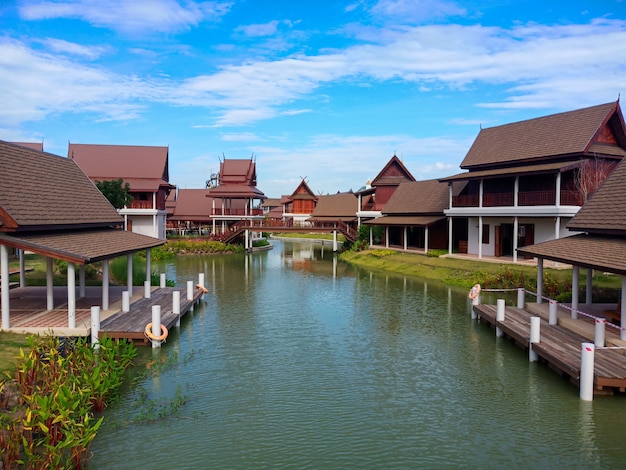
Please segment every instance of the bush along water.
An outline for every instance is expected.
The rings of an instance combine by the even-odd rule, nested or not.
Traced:
[[[103,409],[121,385],[125,370],[131,365],[136,354],[134,344],[102,338],[99,349],[94,349],[83,339],[72,341],[49,336],[44,337],[32,336],[28,351],[21,350],[13,380],[0,383],[0,446],[3,450],[2,463],[4,469],[83,469],[87,466],[90,446],[103,420],[102,416],[98,418],[94,415]]]

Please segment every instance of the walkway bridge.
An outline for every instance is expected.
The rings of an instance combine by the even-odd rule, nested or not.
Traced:
[[[231,242],[244,234],[246,230],[257,232],[286,233],[284,232],[305,233],[331,233],[335,232],[340,233],[350,242],[356,241],[358,235],[356,230],[345,223],[341,221],[327,222],[312,222],[305,225],[295,225],[292,220],[273,220],[262,219],[258,220],[241,220],[230,226],[228,231],[221,234],[214,235],[213,239],[227,243]]]

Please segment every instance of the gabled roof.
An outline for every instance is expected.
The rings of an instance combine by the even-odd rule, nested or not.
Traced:
[[[373,187],[385,185],[398,185],[404,182],[411,181],[415,181],[415,179],[397,156],[395,154],[374,179],[371,183]]]
[[[219,185],[234,184],[242,184],[252,186],[256,186],[256,163],[251,159],[224,159],[224,161],[220,163]]]
[[[358,209],[358,200],[354,193],[339,193],[331,195],[326,195],[320,196],[317,204],[309,220],[337,220],[350,221],[356,219],[356,213]]]
[[[304,179],[303,178],[301,182],[298,186],[294,191],[288,198],[290,200],[312,200],[317,201],[318,197],[312,191]]]
[[[123,223],[123,219],[73,160],[32,149],[0,141],[0,168],[2,168],[2,184],[0,184],[0,231],[15,231],[103,226],[115,225]]]
[[[281,199],[279,198],[269,198],[265,200],[264,200],[262,204],[260,205],[263,207],[267,207],[271,208],[280,207],[281,203]]]
[[[169,184],[168,147],[156,146],[104,145],[90,144],[78,144],[70,143],[68,149],[68,157],[76,162],[92,181],[112,180],[121,178],[130,185],[131,191],[149,191],[156,192],[162,186],[173,187]]]
[[[194,221],[210,221],[211,219],[209,215],[212,207],[212,198],[209,198],[209,189],[178,189],[177,199],[173,209],[173,214],[167,218],[171,220]]]
[[[626,237],[626,160],[622,161],[567,225],[568,229],[593,233],[616,234]]]
[[[436,180],[425,180],[421,181],[403,183],[398,187],[382,210],[382,215],[419,215],[436,214],[443,216],[443,211],[448,208],[449,200],[449,188],[447,184]]]
[[[626,130],[618,101],[605,104],[513,123],[481,130],[460,166],[465,169],[478,169],[485,166],[510,165],[511,162],[526,162],[558,157],[567,158],[577,155],[593,156],[595,152],[603,152],[606,157],[623,155],[623,151],[626,147]]]

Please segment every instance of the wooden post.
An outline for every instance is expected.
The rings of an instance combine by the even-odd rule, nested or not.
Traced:
[[[160,273],[160,288],[162,288],[166,287],[166,274],[164,273]]]
[[[524,309],[525,305],[525,292],[524,288],[518,288],[517,293],[517,308]]]
[[[126,313],[130,311],[130,296],[128,291],[123,291],[122,294],[122,312]]]
[[[107,259],[103,260],[102,267],[103,272],[102,275],[102,310],[109,310],[109,260]]]
[[[144,281],[144,298],[149,299],[151,296],[151,283],[149,280],[145,280],[147,281]]]
[[[549,325],[557,325],[558,321],[558,302],[554,301],[555,300],[550,300],[549,305]]]
[[[76,327],[76,295],[75,264],[68,262],[67,269],[67,283],[68,305],[68,328],[72,329]]]
[[[180,299],[180,291],[178,290],[174,290],[172,296],[172,313],[179,316],[177,318],[176,325],[178,327],[180,327],[181,306]]]

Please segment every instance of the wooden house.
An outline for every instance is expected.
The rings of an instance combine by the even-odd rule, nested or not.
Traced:
[[[93,182],[121,179],[130,186],[130,194],[133,199],[131,203],[118,211],[124,218],[126,229],[133,232],[164,239],[166,235],[166,198],[174,186],[169,183],[168,148],[156,146],[138,146],[79,144],[69,143],[68,158],[74,160]]]
[[[261,205],[266,198],[265,194],[257,188],[256,162],[252,159],[225,159],[220,164],[220,169],[217,179],[217,186],[210,188],[207,195],[207,203],[212,226],[212,233],[217,234],[227,232],[229,226],[239,221],[246,220],[262,219],[264,217]]]
[[[448,240],[447,231],[447,219],[443,211],[448,207],[448,184],[435,180],[406,182],[399,185],[382,210],[382,216],[363,222],[367,225],[384,227],[383,243],[388,248],[400,248],[406,250],[417,250],[425,253],[430,249],[446,249]]]
[[[307,220],[314,211],[319,199],[310,188],[303,178],[301,182],[291,195],[281,198],[281,203],[283,207],[283,220],[292,222],[294,226],[305,226],[308,224]]]
[[[102,309],[108,309],[108,293],[109,289],[108,260],[121,256],[130,256],[134,252],[155,247],[164,244],[163,240],[134,233],[123,230],[124,219],[114,208],[83,172],[74,160],[0,141],[0,166],[3,170],[3,180],[0,186],[0,292],[3,330],[13,329],[11,318],[11,300],[9,280],[9,250],[16,250],[20,255],[25,251],[43,255],[46,259],[46,285],[43,303],[39,306],[34,298],[29,306],[52,312],[56,308],[53,281],[53,260],[67,261],[67,278],[66,297],[67,321],[63,327],[55,329],[54,334],[74,336],[78,327],[76,294],[84,290],[84,266],[102,261]],[[24,278],[24,260],[21,256],[19,298],[28,299],[30,294]],[[75,289],[77,273],[79,280],[79,289]],[[28,329],[15,327],[16,331],[28,331]],[[132,283],[128,289],[132,293]]]
[[[467,171],[441,180],[450,184],[449,207],[445,212],[449,219],[450,226],[448,246],[449,252],[465,252],[479,256],[505,256],[517,261],[518,248],[571,235],[566,225],[576,214],[584,202],[626,154],[626,129],[618,101],[481,130],[460,166]]]
[[[568,224],[568,229],[576,234],[568,237],[518,248],[522,254],[537,258],[539,267],[538,292],[538,302],[541,302],[542,266],[545,259],[551,260],[572,265],[572,308],[577,310],[579,303],[579,273],[581,268],[587,270],[586,305],[592,304],[592,269],[621,276],[622,282],[621,298],[615,300],[618,307],[613,311],[606,311],[609,320],[621,324],[620,338],[626,341],[626,331],[623,327],[626,323],[626,161],[622,161],[611,175],[590,199],[584,205]]]
[[[382,210],[400,184],[407,182],[415,181],[415,179],[398,157],[395,154],[372,181],[367,183],[366,186],[355,193],[358,199],[358,209],[356,213],[359,226],[363,221],[382,216]]]
[[[314,226],[325,226],[329,227],[333,224],[345,224],[349,233],[354,233],[358,230],[356,212],[358,205],[358,200],[354,193],[350,192],[319,196],[317,204],[308,221]]]
[[[167,225],[168,234],[188,235],[192,234],[199,235],[207,235],[211,232],[212,222],[209,212],[212,205],[212,198],[210,198],[209,189],[178,189],[171,193],[167,200],[166,207],[168,208]]]

